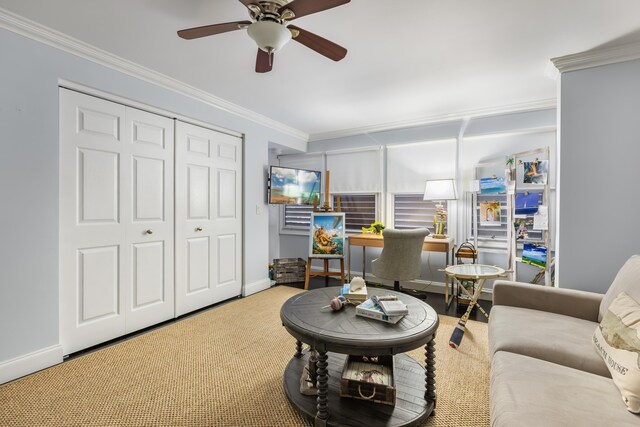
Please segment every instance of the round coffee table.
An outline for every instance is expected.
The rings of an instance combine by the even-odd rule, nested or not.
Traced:
[[[355,307],[349,305],[337,312],[321,308],[341,292],[339,287],[328,287],[305,292],[290,298],[281,308],[280,317],[286,330],[297,340],[295,354],[285,370],[284,381],[285,391],[290,402],[304,414],[315,419],[315,426],[404,426],[416,424],[426,419],[435,409],[436,396],[435,387],[435,335],[439,322],[436,312],[426,303],[408,295],[384,289],[369,288],[369,296],[394,294],[409,307],[409,313],[396,325],[355,315]],[[390,406],[339,396],[339,383],[345,358],[347,354],[372,356],[395,355],[395,383],[397,390],[396,406]],[[300,379],[309,357],[302,352],[302,343],[308,344],[318,352],[317,373],[318,396],[307,396],[300,393]],[[425,345],[425,368],[410,357],[401,353],[417,348]]]

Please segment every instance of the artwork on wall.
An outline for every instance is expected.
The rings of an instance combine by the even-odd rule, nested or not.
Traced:
[[[523,180],[522,183],[527,184],[541,184],[546,185],[547,181],[548,173],[548,160],[537,160],[530,162],[522,162],[523,172],[521,176]]]
[[[533,226],[533,218],[519,218],[514,220],[514,226],[515,230],[516,240],[521,240],[529,238],[529,227]]]
[[[546,268],[547,254],[547,250],[546,246],[533,244],[529,243],[524,243],[523,251],[522,256],[522,261],[535,265],[542,268]]]
[[[500,217],[500,202],[481,202],[480,205],[480,226],[500,226],[501,222]]]
[[[520,215],[533,214],[538,211],[538,207],[540,200],[540,193],[517,192],[515,196],[515,215]]]
[[[345,213],[327,212],[313,212],[311,218],[309,252],[309,257],[326,258],[334,258],[344,256],[345,220]]]
[[[506,188],[505,181],[504,177],[497,177],[493,177],[483,178],[480,179],[480,194],[502,194],[506,193]]]

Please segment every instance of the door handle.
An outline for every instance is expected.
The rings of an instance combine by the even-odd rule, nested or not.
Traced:
[[[153,234],[153,230],[149,229],[148,228],[145,232],[145,234],[149,235]]]
[[[200,232],[204,230],[203,229],[202,227],[196,227],[195,230],[196,232]]]

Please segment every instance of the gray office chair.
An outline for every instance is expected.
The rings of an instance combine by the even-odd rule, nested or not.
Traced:
[[[419,229],[403,230],[387,229],[383,230],[384,244],[380,257],[372,261],[372,273],[377,277],[394,281],[394,290],[398,291],[402,291],[400,287],[400,281],[412,280],[418,278],[421,273],[421,258],[424,239],[429,233],[428,228],[417,228]]]

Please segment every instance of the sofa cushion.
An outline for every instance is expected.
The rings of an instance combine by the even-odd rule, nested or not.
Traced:
[[[517,427],[594,426],[611,426],[622,427],[639,425],[640,417],[627,411],[612,380],[608,378],[522,355],[499,351],[493,355],[490,380],[490,414],[492,427]]]
[[[598,320],[600,322],[605,314],[609,306],[613,301],[621,292],[625,292],[632,298],[637,301],[640,301],[640,255],[632,255],[619,271],[611,285],[601,301]]]
[[[602,321],[595,331],[593,341],[595,347],[601,355],[611,373],[614,382],[620,391],[623,400],[631,412],[640,413],[640,305],[623,291],[610,305]]]
[[[506,306],[494,306],[491,311],[489,323],[489,346],[491,354],[501,351],[508,351],[529,356],[603,376],[610,377],[610,373],[606,366],[592,344],[592,335],[598,323],[573,317],[547,312],[523,308]]]

